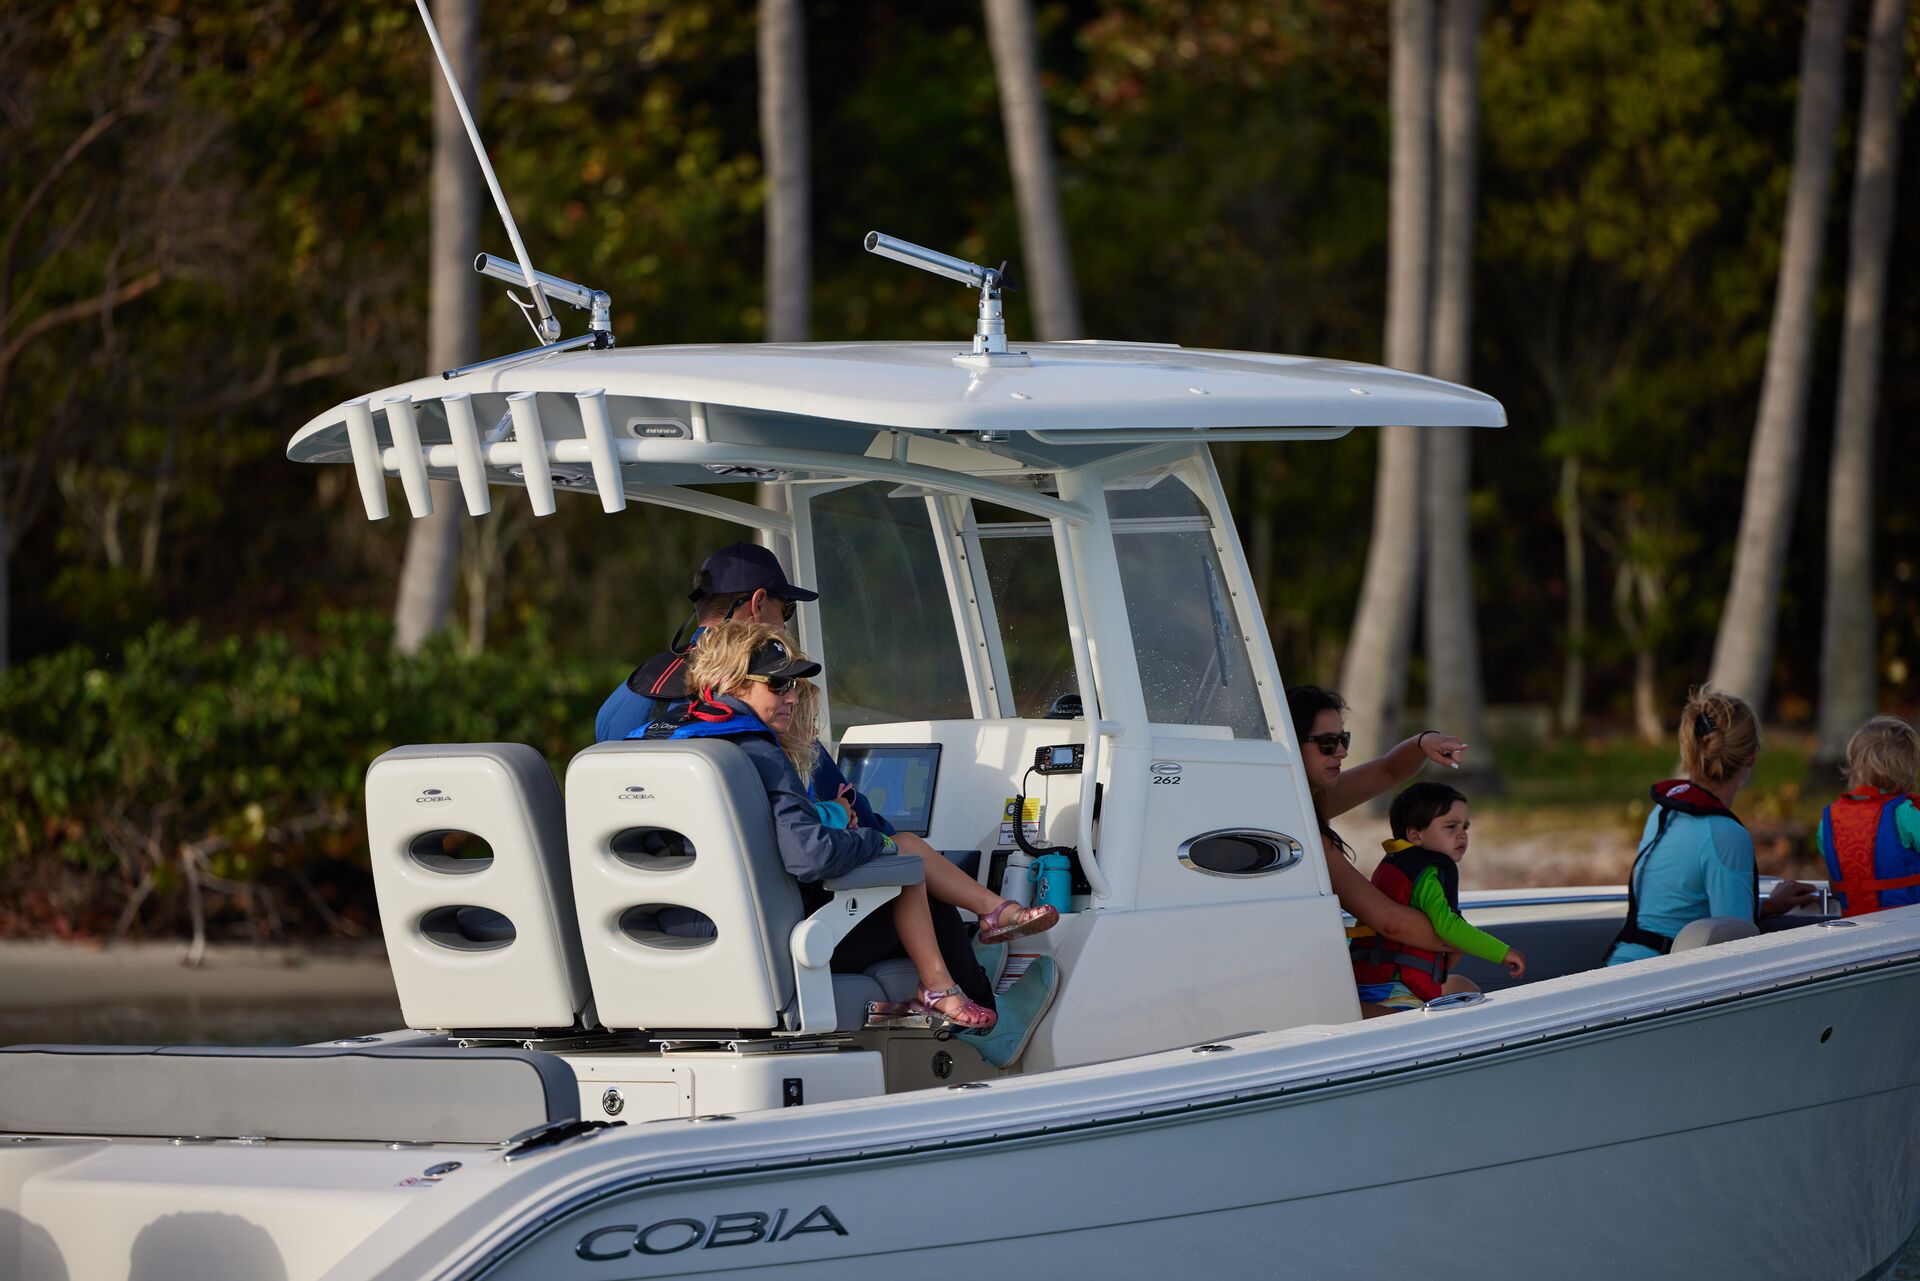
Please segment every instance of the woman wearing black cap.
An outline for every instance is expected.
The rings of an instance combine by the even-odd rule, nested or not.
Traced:
[[[672,738],[729,736],[743,748],[759,773],[769,795],[777,843],[786,868],[806,888],[898,850],[893,837],[872,828],[849,825],[846,805],[834,799],[815,801],[806,782],[818,758],[814,724],[817,692],[808,679],[822,668],[791,648],[782,629],[759,623],[727,622],[708,630],[690,656],[689,687],[698,692],[685,721],[673,731]],[[1045,930],[1059,919],[1056,909],[1024,907],[998,898],[934,851],[923,847],[906,851],[922,855],[926,883],[901,888],[890,922],[919,975],[918,1008],[970,1029],[985,1029],[996,1022],[990,990],[969,994],[956,983],[941,943],[966,948],[965,939],[944,940],[935,934],[927,893],[981,916],[981,939],[989,943]],[[835,950],[836,970],[857,970],[891,951],[892,939],[860,937],[884,929],[884,918],[870,917]]]

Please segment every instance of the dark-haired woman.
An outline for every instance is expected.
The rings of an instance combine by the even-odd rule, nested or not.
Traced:
[[[1350,769],[1345,767],[1351,737],[1344,725],[1345,702],[1336,692],[1305,684],[1286,690],[1290,717],[1302,754],[1302,765],[1314,802],[1332,886],[1341,906],[1361,924],[1390,939],[1433,951],[1447,949],[1422,911],[1394,901],[1370,882],[1351,861],[1350,849],[1330,825],[1332,819],[1359,806],[1413,777],[1428,760],[1456,769],[1468,745],[1456,738],[1430,729],[1402,741],[1382,756]],[[1388,1011],[1363,1005],[1368,1017]]]

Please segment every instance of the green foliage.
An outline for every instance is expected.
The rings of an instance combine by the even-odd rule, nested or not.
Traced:
[[[182,859],[198,858],[230,929],[294,929],[329,911],[366,929],[373,919],[360,801],[364,769],[383,750],[410,742],[514,741],[534,744],[559,768],[590,738],[594,711],[625,669],[560,661],[538,641],[501,647],[473,659],[440,642],[411,659],[392,656],[387,625],[363,614],[323,618],[315,644],[303,645],[281,632],[209,638],[196,626],[152,628],[111,665],[77,648],[22,664],[0,681],[0,901],[15,905],[0,917],[0,933],[45,926],[32,892],[72,875],[95,877],[88,903],[66,921],[69,931],[104,931],[145,878],[157,887],[138,919],[149,926],[171,924],[183,909]]]
[[[0,486],[6,500],[13,652],[29,660],[0,687],[7,912],[110,928],[127,891],[151,878],[148,928],[177,912],[179,848],[202,845],[234,920],[285,924],[363,892],[319,873],[353,868],[358,770],[385,743],[518,736],[559,755],[581,739],[598,692],[673,630],[692,565],[736,529],[639,506],[613,524],[583,501],[537,522],[503,494],[483,584],[477,634],[401,663],[362,614],[389,607],[407,522],[366,523],[348,470],[288,466],[285,439],[324,405],[420,374],[424,356],[431,57],[410,5],[389,0],[17,1],[0,15],[0,350],[39,318],[73,313],[0,360]],[[1789,155],[1802,7],[1755,0],[1488,0],[1481,51],[1481,193],[1472,382],[1502,399],[1513,426],[1477,437],[1472,515],[1488,694],[1499,703],[1552,699],[1567,585],[1553,495],[1561,458],[1578,458],[1593,559],[1589,675],[1604,714],[1624,714],[1635,660],[1650,652],[1666,699],[1702,676],[1730,553],[1766,335]],[[1066,215],[1089,332],[1107,337],[1377,359],[1385,273],[1388,6],[1381,0],[1048,0],[1035,6]],[[496,3],[483,11],[483,77],[468,91],[537,263],[611,292],[623,344],[753,339],[761,332],[761,201],[753,6],[695,0]],[[1022,271],[996,92],[979,6],[817,3],[808,6],[817,337],[962,339],[972,323],[964,291],[857,250],[871,226]],[[1364,559],[1375,434],[1335,444],[1221,449],[1218,456],[1288,679],[1333,677]],[[1920,693],[1920,519],[1895,497],[1920,480],[1897,426],[1920,409],[1920,257],[1896,245],[1888,297],[1879,585],[1882,669],[1894,698]],[[1804,510],[1785,584],[1789,611],[1817,599],[1828,385],[1815,380]],[[1818,628],[1783,634],[1784,710],[1811,689]],[[497,287],[482,287],[485,352],[524,346],[526,329]],[[1920,206],[1920,147],[1902,157],[1900,208]],[[150,271],[158,283],[108,308],[85,305]],[[1853,158],[1844,138],[1834,184],[1838,209]],[[1844,262],[1835,218],[1827,293]],[[1033,332],[1016,292],[1009,331]],[[486,247],[506,247],[489,211]]]

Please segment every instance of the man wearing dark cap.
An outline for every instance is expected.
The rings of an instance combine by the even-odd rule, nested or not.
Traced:
[[[781,626],[791,621],[798,602],[817,600],[816,592],[790,584],[776,556],[765,547],[743,542],[724,547],[711,554],[701,566],[688,599],[694,603],[694,630],[684,643],[677,631],[667,652],[646,660],[604,702],[596,718],[596,741],[620,740],[660,718],[690,697],[684,686],[685,657],[704,629],[729,619]]]

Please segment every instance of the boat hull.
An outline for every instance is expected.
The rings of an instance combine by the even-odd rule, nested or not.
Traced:
[[[972,1269],[1015,1242],[1020,1271],[1160,1279],[1176,1268],[1209,1276],[1373,1277],[1393,1272],[1432,1277],[1861,1277],[1892,1256],[1920,1219],[1920,1023],[1903,1013],[1920,1009],[1920,967],[1908,963],[1434,1062],[1232,1102],[890,1154],[848,1157],[813,1169],[704,1178],[595,1199],[471,1270],[491,1278],[687,1276],[775,1268],[787,1277],[882,1277]]]

